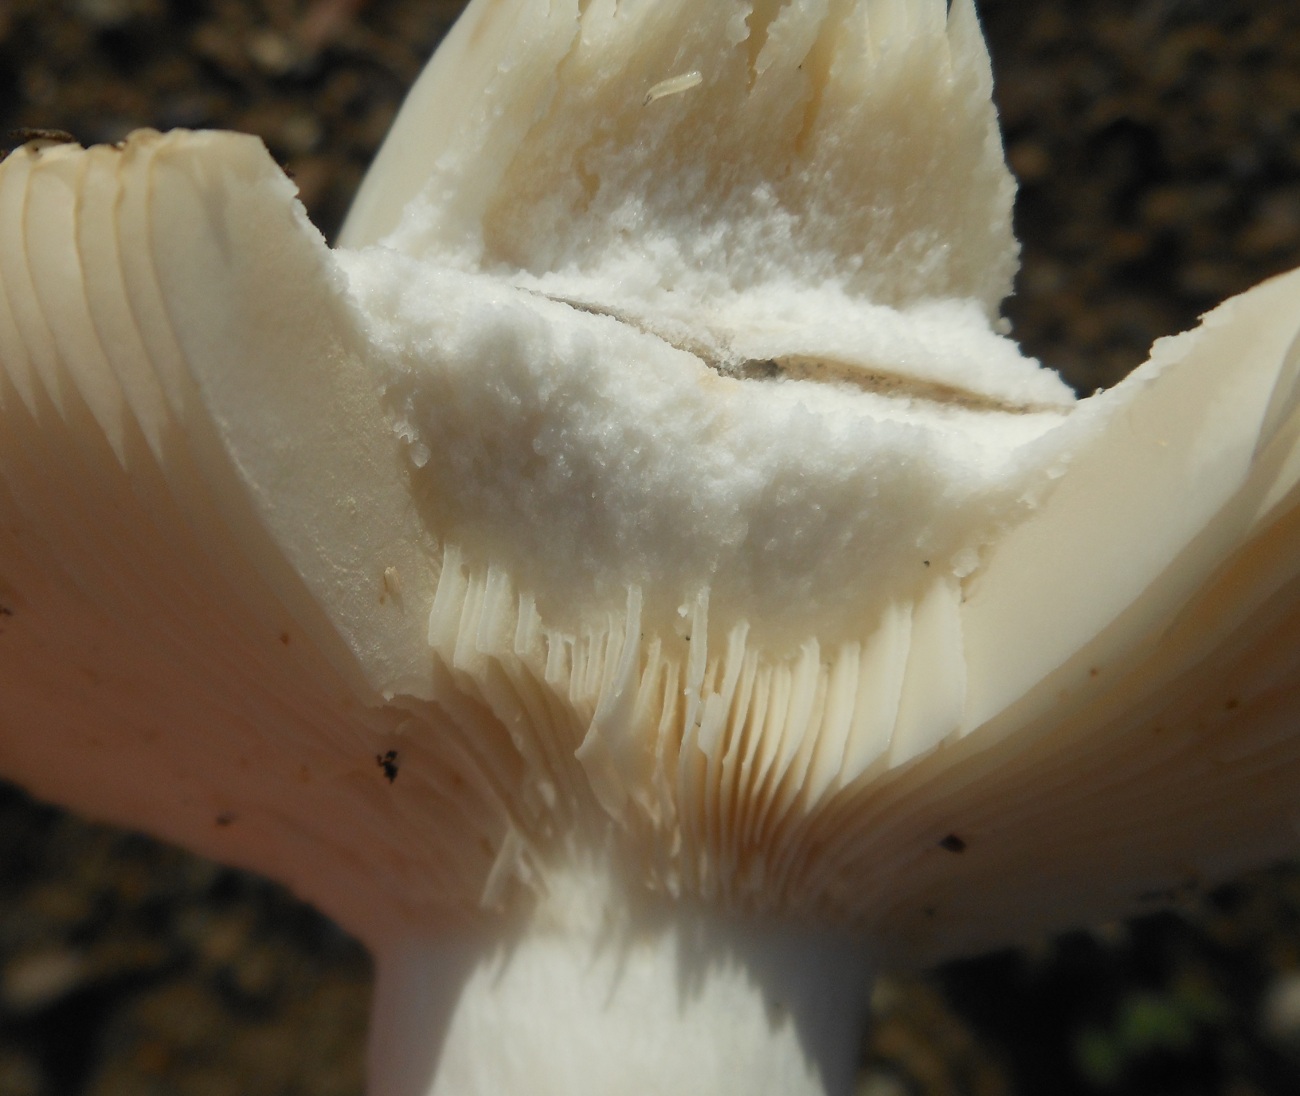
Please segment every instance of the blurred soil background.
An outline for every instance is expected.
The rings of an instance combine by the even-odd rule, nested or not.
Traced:
[[[1007,314],[1025,346],[1086,393],[1112,383],[1145,358],[1152,339],[1190,327],[1204,310],[1270,274],[1300,265],[1300,6],[1271,0],[983,0],[1010,163],[1022,182],[1017,218],[1025,265]],[[370,967],[360,947],[273,886],[140,838],[78,821],[0,787],[0,1096],[360,1096]],[[875,994],[876,1026],[864,1050],[863,1096],[1293,1096],[1300,1091],[1300,871],[1282,867],[1207,894],[1179,894],[1185,916],[1159,914],[944,968],[927,977],[885,979]],[[461,5],[447,0],[0,0],[0,136],[22,126],[66,129],[84,143],[115,141],[136,127],[225,127],[257,133],[294,176],[313,220],[331,237],[403,94]]]

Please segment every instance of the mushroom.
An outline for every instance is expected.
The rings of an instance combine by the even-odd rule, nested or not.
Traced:
[[[477,2],[418,83],[356,205],[339,252],[329,252],[257,140],[227,133],[138,133],[120,147],[25,147],[0,166],[0,770],[41,795],[285,881],[368,943],[379,964],[370,1082],[378,1093],[847,1092],[870,971],[954,955],[1132,909],[1150,890],[1215,877],[1292,852],[1296,842],[1296,389],[1297,273],[1231,299],[1115,389],[1081,402],[998,332],[1016,253],[985,52],[970,0],[768,5]]]

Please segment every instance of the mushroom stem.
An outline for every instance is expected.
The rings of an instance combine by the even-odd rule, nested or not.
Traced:
[[[858,1045],[870,986],[868,959],[860,944],[841,933],[726,917],[689,904],[673,909],[639,903],[635,913],[592,876],[568,875],[561,879],[529,920],[503,936],[436,934],[409,937],[379,947],[369,1069],[372,1096],[491,1096],[525,1092],[533,1096],[617,1096],[630,1092],[704,1096],[728,1091],[757,1096],[844,1096],[852,1091]]]

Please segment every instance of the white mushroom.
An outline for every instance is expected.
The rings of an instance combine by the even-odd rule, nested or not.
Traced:
[[[380,965],[370,1081],[376,1094],[847,1092],[869,969],[935,959],[1116,913],[1190,873],[1209,880],[1296,848],[1298,364],[1300,273],[1277,279],[1225,304],[1114,390],[1081,403],[997,332],[1014,265],[1011,193],[989,97],[990,71],[970,0],[747,3],[478,0],[418,84],[358,202],[339,253],[326,248],[256,139],[221,133],[136,134],[120,148],[26,147],[0,166],[0,605],[0,769],[38,794],[281,879],[368,942]]]

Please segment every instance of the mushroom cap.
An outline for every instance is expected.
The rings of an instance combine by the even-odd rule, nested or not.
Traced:
[[[386,152],[348,230],[361,253],[329,253],[258,142],[231,134],[138,134],[120,148],[20,149],[0,167],[0,586],[5,603],[0,767],[38,792],[281,878],[372,941],[391,926],[513,914],[573,862],[597,862],[637,893],[690,897],[732,912],[818,918],[874,934],[898,958],[931,958],[1130,908],[1152,890],[1216,876],[1294,848],[1294,560],[1296,275],[1232,300],[1113,391],[1078,404],[996,333],[991,318],[1011,274],[1010,191],[987,99],[987,59],[968,3],[861,3],[832,18],[796,2],[762,25],[717,2],[696,23],[685,6],[593,4],[479,5],[435,63],[389,145],[422,150],[414,165]],[[593,113],[608,124],[594,195],[564,172]],[[716,116],[741,168],[710,178],[698,134]],[[461,87],[472,114],[428,113],[422,96]]]
[[[1011,289],[1018,249],[1010,226],[1015,187],[1004,160],[991,96],[992,73],[972,2],[471,3],[412,90],[351,210],[340,244],[352,249],[382,240],[408,254],[528,276],[553,286],[631,303],[638,298],[661,325],[677,305],[683,325],[696,337],[731,304],[764,285],[787,291],[836,287],[848,298],[894,307],[934,300],[975,300],[990,319]],[[807,336],[827,309],[814,293],[792,320]]]

